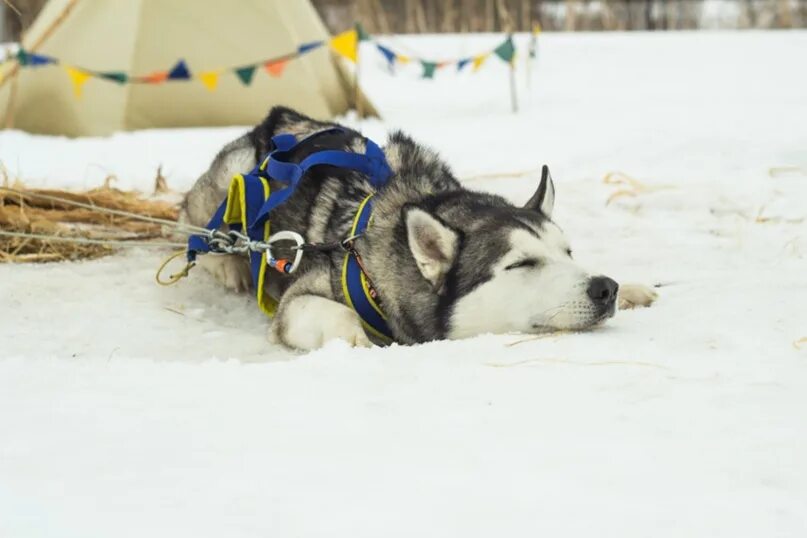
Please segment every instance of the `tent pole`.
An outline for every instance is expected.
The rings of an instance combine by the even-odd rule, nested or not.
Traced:
[[[70,0],[61,13],[56,18],[53,22],[43,33],[38,40],[26,49],[32,52],[36,52],[47,40],[58,27],[62,24],[79,0]],[[6,78],[2,81],[0,81],[0,87],[8,80],[16,75],[19,69],[19,65],[12,66],[12,68]],[[21,36],[20,43],[24,42]]]
[[[4,127],[8,129],[13,128],[14,122],[14,105],[16,100],[18,81],[19,64],[15,64],[12,68],[9,73],[0,83],[0,87],[13,78],[10,97],[6,109]],[[79,0],[70,0],[62,11],[36,41],[29,48],[30,51],[35,52],[46,42],[60,25],[64,22]],[[23,36],[21,36],[20,43],[23,43]]]

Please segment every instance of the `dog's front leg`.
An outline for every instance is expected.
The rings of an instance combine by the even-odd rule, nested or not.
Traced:
[[[334,300],[331,288],[329,271],[323,268],[309,271],[297,279],[283,295],[272,323],[269,334],[270,341],[301,350],[315,350],[331,340],[338,339],[344,340],[353,346],[369,347],[371,344],[365,333],[358,316],[351,308]]]
[[[227,288],[237,292],[241,292],[249,290],[252,286],[249,260],[246,256],[238,254],[209,254],[199,257],[197,262],[199,266],[211,273],[216,280]]]
[[[621,310],[630,309],[638,307],[648,307],[657,299],[658,295],[654,289],[645,285],[637,284],[621,284],[618,291],[619,309]]]

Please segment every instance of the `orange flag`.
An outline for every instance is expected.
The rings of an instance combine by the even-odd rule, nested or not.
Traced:
[[[273,77],[277,77],[281,76],[289,60],[278,60],[280,61],[267,62],[264,66],[265,70]]]
[[[166,81],[168,77],[168,71],[158,71],[160,72],[155,72],[145,76],[143,78],[144,81],[151,84],[158,84],[162,83]]]

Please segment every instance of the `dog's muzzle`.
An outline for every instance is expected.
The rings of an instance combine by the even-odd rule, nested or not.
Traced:
[[[606,317],[610,317],[615,313],[617,296],[619,286],[617,282],[612,279],[604,276],[591,277],[586,293],[596,308],[599,316]]]

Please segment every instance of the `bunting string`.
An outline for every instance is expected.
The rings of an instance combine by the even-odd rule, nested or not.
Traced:
[[[493,48],[475,55],[448,59],[442,59],[426,58],[397,52],[390,46],[379,41],[365,32],[360,24],[356,24],[354,29],[341,34],[340,47],[345,50],[339,50],[332,46],[338,52],[351,61],[356,61],[359,42],[371,42],[387,62],[391,72],[395,72],[395,67],[399,64],[419,63],[422,70],[422,78],[429,79],[433,78],[437,70],[453,66],[457,72],[463,71],[466,66],[471,64],[474,72],[478,71],[490,56],[495,55],[505,62],[513,64],[515,57],[515,46],[511,35],[507,35],[503,41]]]
[[[374,46],[389,66],[391,72],[395,72],[395,66],[414,63],[419,64],[422,78],[431,80],[439,70],[451,67],[458,73],[470,67],[473,72],[478,71],[492,55],[513,66],[516,53],[512,35],[507,35],[497,46],[475,55],[446,59],[426,58],[404,53],[366,33],[360,24],[356,24],[353,28],[326,40],[303,43],[292,52],[253,63],[224,68],[193,71],[184,59],[179,59],[170,69],[155,71],[144,74],[132,74],[122,70],[101,71],[68,63],[56,57],[40,54],[20,48],[12,58],[22,68],[39,68],[50,65],[62,67],[67,74],[77,98],[81,98],[85,85],[92,79],[99,79],[118,84],[138,84],[159,85],[164,83],[197,80],[209,91],[216,92],[223,75],[232,74],[243,86],[250,86],[255,79],[256,72],[262,69],[270,77],[277,78],[282,76],[289,63],[326,45],[333,51],[353,63],[358,62],[358,53],[361,42],[369,42]],[[528,57],[533,58],[537,55],[537,37],[540,30],[539,25],[532,33]]]
[[[242,64],[234,67],[193,72],[184,59],[180,59],[168,70],[155,71],[144,75],[133,75],[124,71],[101,71],[71,64],[55,57],[36,53],[20,48],[15,55],[15,60],[21,68],[38,68],[50,65],[63,67],[73,86],[75,97],[80,98],[85,85],[91,78],[100,79],[120,84],[145,84],[156,85],[168,82],[198,80],[208,91],[216,91],[221,77],[224,73],[231,73],[245,86],[250,86],[254,79],[255,72],[262,66],[271,77],[280,77],[288,63],[309,53],[325,45],[325,40],[301,44],[296,51],[250,64]]]

